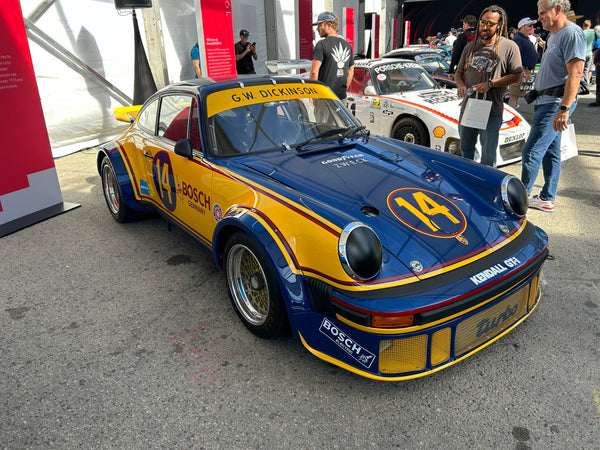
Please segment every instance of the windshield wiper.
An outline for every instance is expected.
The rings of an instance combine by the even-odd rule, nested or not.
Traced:
[[[342,135],[343,138],[351,138],[356,136],[360,134],[360,135],[366,139],[370,136],[370,131],[366,129],[366,126],[362,125],[360,126],[355,126],[347,129]]]
[[[325,131],[306,140],[300,143],[295,145],[295,149],[299,150],[306,145],[316,140],[325,138],[336,135],[339,135],[342,140],[344,137],[343,133],[348,132],[348,128],[334,128]]]

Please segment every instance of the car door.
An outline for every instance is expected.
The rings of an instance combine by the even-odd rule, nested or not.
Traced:
[[[193,95],[177,93],[161,97],[157,123],[156,139],[147,143],[143,150],[143,156],[146,160],[146,175],[149,192],[157,206],[187,229],[209,243],[214,225],[211,208],[212,169],[203,156],[199,131],[200,127],[197,100]],[[175,144],[182,139],[188,139],[192,142],[193,153],[191,158],[175,153]]]

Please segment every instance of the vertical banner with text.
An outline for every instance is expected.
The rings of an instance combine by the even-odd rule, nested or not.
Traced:
[[[216,80],[237,78],[234,47],[235,43],[234,39],[231,0],[196,0],[197,10],[197,24],[199,48],[203,74]]]
[[[344,36],[346,40],[351,46],[354,53],[354,49],[355,21],[355,12],[353,8],[343,7],[344,29]]]
[[[312,60],[313,56],[313,39],[314,41],[312,22],[312,0],[297,0],[298,22],[299,48],[299,58]]]
[[[0,134],[2,138],[0,172],[0,237],[65,211],[44,118],[21,8],[19,0],[1,0],[0,5],[0,103],[3,111],[0,123]]]
[[[374,35],[373,42],[373,58],[378,58],[379,56],[380,29],[380,15],[378,14],[374,14],[373,25],[373,31]]]

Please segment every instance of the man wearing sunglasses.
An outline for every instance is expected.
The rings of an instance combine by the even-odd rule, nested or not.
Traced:
[[[538,18],[544,29],[550,31],[546,46],[534,84],[533,98],[537,97],[530,134],[522,150],[522,170],[521,179],[530,195],[541,165],[544,176],[544,183],[539,195],[533,196],[529,202],[529,207],[548,212],[553,212],[561,166],[561,132],[567,130],[569,118],[577,104],[577,93],[583,73],[583,68],[586,52],[586,41],[582,29],[570,21],[567,16],[571,6],[569,0],[538,0]]]
[[[483,10],[477,25],[477,39],[466,46],[461,56],[456,73],[456,80],[458,87],[458,96],[465,99],[462,104],[459,125],[460,147],[463,157],[470,159],[474,159],[478,136],[481,142],[481,163],[495,167],[499,133],[504,107],[503,101],[507,86],[520,80],[522,72],[521,56],[517,45],[507,37],[506,13],[502,8],[496,5],[491,5]],[[462,117],[470,98],[477,98],[491,101],[491,108],[488,119],[486,129],[473,128],[461,125]]]

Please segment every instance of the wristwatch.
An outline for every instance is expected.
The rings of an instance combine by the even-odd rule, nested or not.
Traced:
[[[560,105],[559,110],[562,111],[568,111],[569,109],[570,108],[564,105]]]
[[[494,88],[494,82],[491,80],[488,81],[489,88]]]

